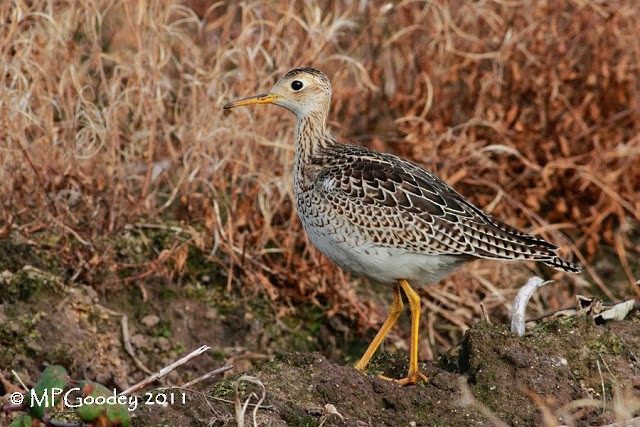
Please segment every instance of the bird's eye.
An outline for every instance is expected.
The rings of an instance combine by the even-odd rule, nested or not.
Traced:
[[[294,91],[298,91],[302,89],[304,85],[302,81],[298,80],[294,80],[291,84],[291,87]]]

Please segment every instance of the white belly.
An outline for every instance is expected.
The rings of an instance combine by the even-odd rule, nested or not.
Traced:
[[[408,250],[390,247],[376,246],[366,239],[362,238],[356,230],[347,230],[343,229],[341,233],[336,232],[331,225],[323,226],[316,226],[312,224],[304,224],[306,230],[312,243],[324,255],[344,270],[356,275],[368,278],[386,284],[390,284],[400,279],[405,279],[413,285],[435,285],[465,261],[451,255],[428,255],[408,252]]]

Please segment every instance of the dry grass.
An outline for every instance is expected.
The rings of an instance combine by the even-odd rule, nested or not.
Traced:
[[[381,1],[263,1],[216,3],[201,1],[171,2],[14,0],[0,5],[0,162],[2,234],[18,233],[37,242],[43,235],[80,279],[91,283],[95,269],[117,268],[111,247],[101,243],[130,223],[172,219],[191,224],[189,243],[229,269],[229,285],[249,292],[264,291],[281,305],[304,298],[357,317],[362,325],[378,320],[381,312],[368,310],[371,297],[356,295],[353,284],[309,246],[293,208],[291,171],[293,118],[273,108],[251,108],[224,114],[220,107],[230,99],[264,91],[291,66],[312,65],[332,76],[335,93],[331,124],[339,138],[396,153],[425,165],[493,214],[559,243],[565,251],[588,265],[586,279],[574,278],[538,297],[537,310],[562,307],[575,292],[601,292],[612,298],[631,295],[638,272],[640,204],[640,38],[640,9],[635,0],[554,2],[504,1],[404,1],[393,7]],[[426,325],[432,339],[427,350],[445,347],[479,317],[481,300],[494,316],[503,316],[515,290],[531,272],[524,266],[477,263],[428,292]],[[158,256],[159,263],[184,259],[184,244],[176,244]],[[609,247],[616,255],[598,263]],[[624,271],[625,281],[614,281],[615,271]]]

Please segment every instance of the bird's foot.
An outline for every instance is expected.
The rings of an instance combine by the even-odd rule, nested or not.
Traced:
[[[414,372],[410,372],[405,378],[399,379],[395,379],[380,375],[378,377],[385,380],[389,381],[393,381],[401,385],[412,385],[416,384],[421,380],[427,383],[428,379],[426,375],[422,374],[419,370]]]

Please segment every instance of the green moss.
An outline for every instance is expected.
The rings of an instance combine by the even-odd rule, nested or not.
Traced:
[[[291,366],[293,361],[292,356],[296,353],[282,353],[278,354],[272,359],[274,364],[282,364],[286,365]]]
[[[400,377],[402,374],[400,367],[408,366],[408,359],[405,352],[390,352],[378,351],[372,358],[367,368],[366,372],[367,374],[382,375],[390,377]]]
[[[205,286],[210,287],[226,287],[226,281],[221,280],[220,269],[219,265],[208,260],[200,249],[190,246],[188,250],[188,256],[186,262],[186,273],[190,281],[196,283],[201,283]]]
[[[623,353],[625,349],[624,343],[615,335],[611,334],[607,332],[603,334],[595,340],[587,341],[586,344],[589,349],[594,352],[598,354],[604,354],[619,355]]]
[[[222,349],[211,349],[209,352],[210,356],[215,360],[224,361],[228,359],[230,355],[227,351],[223,351]]]
[[[54,363],[63,365],[68,366],[72,366],[76,356],[70,349],[68,344],[61,343],[56,345],[50,353],[50,360]]]
[[[38,269],[29,265],[26,265],[18,271],[14,273],[6,271],[0,275],[0,301],[16,302],[17,301],[27,301],[40,298],[46,298],[61,291],[63,287],[61,279],[57,276],[47,272]]]
[[[279,363],[277,358],[273,358],[264,361],[257,366],[256,369],[262,372],[267,373],[276,374],[282,371],[282,367],[281,363]]]
[[[207,288],[200,283],[188,283],[184,288],[185,293],[187,297],[196,300],[206,300],[207,298],[208,292]]]
[[[12,317],[10,321],[3,323],[0,329],[0,366],[12,366],[16,359],[23,357],[33,357],[39,348],[36,342],[40,335],[37,329],[37,326],[42,318],[42,313],[38,312],[34,313],[27,313]]]
[[[154,337],[158,337],[171,338],[173,334],[172,323],[170,319],[161,319],[159,323],[155,326],[153,331],[151,335]]]
[[[314,427],[319,425],[319,418],[309,414],[307,410],[296,405],[285,405],[282,409],[280,416],[284,422],[288,425],[304,427]]]
[[[313,353],[305,352],[288,352],[290,353],[278,354],[274,359],[274,363],[292,367],[300,368],[306,379],[310,379],[311,373],[311,369],[306,369],[317,363],[318,359],[318,355]]]
[[[5,271],[14,272],[21,270],[24,266],[29,265],[41,270],[49,271],[54,274],[62,274],[63,272],[59,256],[51,251],[48,251],[35,244],[26,242],[20,235],[14,234],[8,239],[0,239],[0,273]],[[34,239],[40,237],[43,245],[47,245],[46,239],[59,239],[54,235],[48,234],[43,236],[33,235]]]
[[[187,349],[184,343],[180,342],[178,342],[172,346],[171,350],[177,354],[179,355],[184,354],[186,354],[187,350]]]
[[[239,377],[233,377],[231,378],[225,379],[215,384],[209,393],[213,397],[226,399],[231,400],[235,400],[235,384],[238,378]],[[249,385],[245,382],[241,382],[238,386],[238,392],[241,397],[243,393],[247,391]]]
[[[294,311],[276,321],[272,308],[260,303],[261,299],[251,301],[250,305],[248,309],[255,318],[259,319],[265,326],[265,333],[269,335],[275,342],[274,347],[288,350],[313,352],[323,350],[319,337],[322,325],[326,323],[326,312],[322,308],[309,303],[300,304]]]

